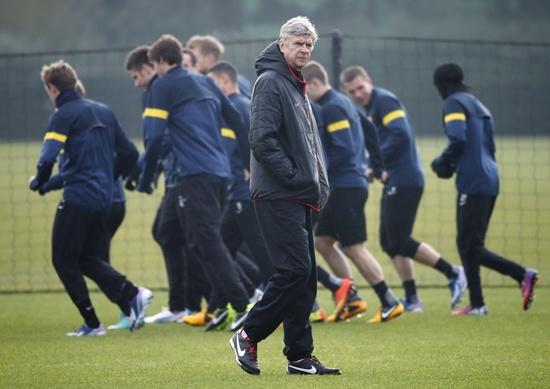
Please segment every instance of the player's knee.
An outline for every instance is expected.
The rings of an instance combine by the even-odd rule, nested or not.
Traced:
[[[404,242],[401,242],[401,243],[398,250],[397,251],[397,255],[400,255],[405,257],[414,258],[418,249],[420,243],[411,238],[407,238]]]
[[[382,249],[389,257],[393,258],[396,254],[395,250],[394,250],[386,243],[382,245]]]
[[[153,231],[153,237],[154,239],[161,247],[166,248],[173,246],[175,240],[176,241],[181,241],[181,237],[180,239],[175,238],[173,233],[172,232],[165,229],[157,229]]]
[[[475,259],[479,255],[483,248],[483,246],[482,246],[470,244],[468,245],[463,245],[458,247],[459,254],[462,259],[465,259],[470,260]]]
[[[390,242],[386,239],[380,239],[380,244],[383,251],[391,258],[392,258],[397,255],[397,249],[395,244],[390,244]]]
[[[302,263],[300,264],[296,264],[291,267],[287,267],[284,269],[280,269],[270,278],[270,282],[273,281],[274,283],[282,288],[287,288],[297,284],[301,284],[306,283],[311,271],[311,264]]]
[[[152,232],[153,239],[154,239],[156,243],[162,246],[162,237],[160,233],[159,232],[158,228],[153,228],[151,232]]]
[[[63,279],[70,276],[73,270],[71,265],[72,261],[70,257],[61,254],[57,254],[52,257],[52,262],[55,270],[59,277]],[[73,257],[74,258],[76,257],[76,253]]]

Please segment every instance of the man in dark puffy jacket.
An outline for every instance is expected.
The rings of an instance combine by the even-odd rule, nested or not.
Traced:
[[[271,44],[261,53],[256,62],[257,80],[254,87],[251,108],[251,125],[249,137],[252,154],[251,161],[251,192],[260,224],[269,250],[274,269],[262,299],[252,309],[241,330],[231,338],[230,343],[240,367],[250,374],[260,374],[257,359],[257,343],[268,337],[282,322],[284,326],[284,353],[288,360],[287,369],[288,374],[340,374],[339,369],[326,368],[312,355],[313,341],[309,315],[316,296],[316,266],[311,217],[311,211],[319,211],[328,199],[329,189],[322,148],[310,104],[305,93],[305,83],[300,71],[308,62],[317,37],[316,29],[306,17],[297,17],[287,21],[281,28],[279,40]]]

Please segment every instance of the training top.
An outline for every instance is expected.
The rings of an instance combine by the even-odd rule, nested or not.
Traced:
[[[165,180],[165,187],[168,188],[175,186],[177,182],[177,178],[175,166],[175,160],[167,133],[166,129],[162,142],[160,156],[160,166],[163,172]],[[156,74],[150,81],[146,89],[142,95],[142,105],[143,117],[145,117],[145,111],[147,107],[147,104],[150,104],[152,86],[159,78]],[[147,144],[149,137],[145,131],[147,130],[144,125],[143,134],[144,147]],[[143,154],[139,163],[140,169],[143,169]],[[157,171],[160,169],[157,161]]]
[[[247,78],[240,74],[238,74],[237,77],[237,81],[239,88],[241,94],[250,99],[251,97],[252,92],[252,88],[251,83]]]
[[[151,184],[155,170],[157,161],[161,152],[163,135],[166,131],[175,159],[175,173],[178,178],[204,173],[222,177],[230,177],[228,158],[223,149],[220,131],[222,126],[220,101],[203,86],[203,82],[199,81],[199,77],[206,77],[193,74],[177,65],[169,71],[152,85],[150,98],[144,111],[144,133],[148,138],[145,148],[144,165],[138,186],[138,190],[147,191]]]
[[[64,153],[60,152],[58,159],[58,163],[59,169],[58,173],[50,177],[46,184],[42,188],[48,188],[46,191],[58,190],[63,188],[64,176],[64,167],[66,160]],[[115,180],[113,190],[113,194],[112,203],[123,203],[126,199],[123,186],[123,180],[121,176],[118,176]]]
[[[231,178],[227,196],[229,200],[240,201],[251,200],[249,180],[245,181],[244,169],[249,171],[249,167],[243,164],[239,150],[238,138],[242,136],[248,148],[248,131],[250,124],[250,99],[239,93],[235,93],[228,96],[229,100],[240,113],[243,119],[245,125],[239,129],[234,129],[229,127],[224,120],[224,127],[220,128],[223,141],[223,145],[229,159],[231,171]]]
[[[37,168],[37,181],[39,187],[46,183],[50,177],[53,166],[61,150],[64,150],[63,162],[60,167],[63,180],[63,198],[65,202],[79,206],[85,209],[94,211],[109,208],[113,200],[115,177],[128,174],[134,167],[138,154],[136,147],[132,144],[122,129],[111,109],[106,105],[82,97],[74,89],[61,92],[55,103],[57,110],[50,118]]]
[[[469,93],[460,91],[452,94],[445,100],[443,110],[443,123],[446,135],[449,139],[449,144],[441,156],[445,162],[455,162],[457,171],[456,186],[459,193],[488,196],[496,196],[499,192],[499,177],[498,168],[495,156],[494,129],[494,122],[490,112],[476,97]]]
[[[381,151],[385,167],[389,175],[386,185],[400,187],[424,187],[424,177],[416,147],[413,130],[407,118],[407,114],[404,107],[394,94],[381,88],[374,88],[372,94],[370,102],[365,108],[367,114],[378,130]]]
[[[325,153],[329,183],[332,188],[341,187],[362,188],[367,187],[367,181],[365,175],[366,160],[364,135],[357,109],[349,99],[341,93],[330,88],[318,101],[322,109],[322,118],[324,125],[320,135]]]

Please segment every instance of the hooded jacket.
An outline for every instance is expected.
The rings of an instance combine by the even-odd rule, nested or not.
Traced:
[[[253,90],[251,106],[251,124],[249,136],[251,152],[251,197],[256,200],[290,200],[305,204],[317,209],[323,208],[328,198],[329,188],[322,147],[313,113],[308,99],[305,94],[305,83],[300,74],[291,69],[280,50],[277,42],[272,42],[258,57],[255,64],[258,77]]]

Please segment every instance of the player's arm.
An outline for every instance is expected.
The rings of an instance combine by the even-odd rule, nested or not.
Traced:
[[[40,190],[38,189],[47,182],[51,175],[53,167],[60,152],[63,148],[68,138],[70,129],[66,120],[62,118],[60,114],[56,111],[51,117],[48,124],[48,128],[45,134],[42,148],[37,166],[37,170],[36,174],[29,182],[29,188],[34,191]]]
[[[152,86],[151,97],[143,113],[144,125],[144,134],[148,134],[145,144],[145,151],[143,157],[143,166],[138,185],[136,191],[147,193],[152,193],[152,183],[159,158],[161,153],[163,138],[166,129],[169,116],[169,106],[166,91],[162,89],[159,81]]]
[[[410,125],[406,116],[406,113],[398,100],[394,98],[384,97],[380,102],[381,119],[383,127],[383,131],[389,132],[389,141],[385,143],[382,149],[383,157],[385,162],[395,160],[407,146],[410,140],[408,133],[410,130]]]
[[[136,189],[139,179],[143,166],[144,158],[143,160],[144,154],[141,154],[138,158],[138,159],[132,171],[128,176],[125,181],[124,187],[128,190],[131,191],[137,190]]]
[[[243,126],[236,130],[236,136],[238,144],[239,152],[240,156],[243,161],[243,165],[246,172],[244,173],[249,175],[250,169],[250,145],[249,141],[250,123],[250,106],[244,104],[239,107],[239,111],[243,122]]]
[[[120,176],[124,178],[130,175],[134,169],[139,156],[139,153],[136,147],[130,140],[116,119],[114,117],[115,127],[115,170],[114,174],[115,178]]]
[[[249,98],[251,97],[251,92],[252,90],[251,83],[247,78],[240,74],[237,75],[237,80],[240,92],[245,96]]]
[[[318,104],[314,102],[310,101],[311,110],[315,119],[320,140],[323,152],[325,164],[327,171],[330,169],[330,162],[327,156],[326,152],[329,142],[328,136],[325,130],[325,125],[323,116],[322,107]]]
[[[334,105],[327,105],[322,107],[322,116],[324,124],[324,131],[327,145],[333,150],[330,163],[332,168],[336,168],[344,162],[349,159],[349,154],[352,149],[356,139],[354,139],[351,130],[351,123],[347,115],[341,108]]]
[[[449,140],[449,143],[442,153],[440,157],[443,162],[450,163],[455,163],[464,150],[466,139],[466,112],[460,103],[452,99],[448,99],[445,103],[443,111],[443,122],[446,134]]]
[[[369,155],[368,162],[368,168],[372,170],[374,177],[380,179],[385,168],[380,147],[378,133],[376,127],[368,118],[365,113],[358,109],[358,111],[364,136],[365,146]]]
[[[282,183],[290,187],[299,187],[300,185],[297,175],[297,171],[293,163],[283,150],[278,138],[279,131],[282,123],[282,110],[281,103],[276,91],[272,89],[273,87],[268,80],[260,78],[256,83],[251,106],[251,120],[249,138],[251,151],[257,161],[277,179]]]
[[[463,107],[456,101],[449,99],[445,103],[443,111],[443,122],[446,134],[449,140],[449,143],[440,156],[433,160],[431,164],[432,170],[441,178],[451,178],[456,168],[456,161],[462,153],[464,149],[466,140],[466,113]]]
[[[215,84],[210,78],[206,78],[221,104],[221,112],[223,120],[227,125],[230,128],[235,132],[240,157],[245,169],[250,170],[250,149],[248,140],[249,126],[249,118],[247,126],[242,115],[231,102]]]

